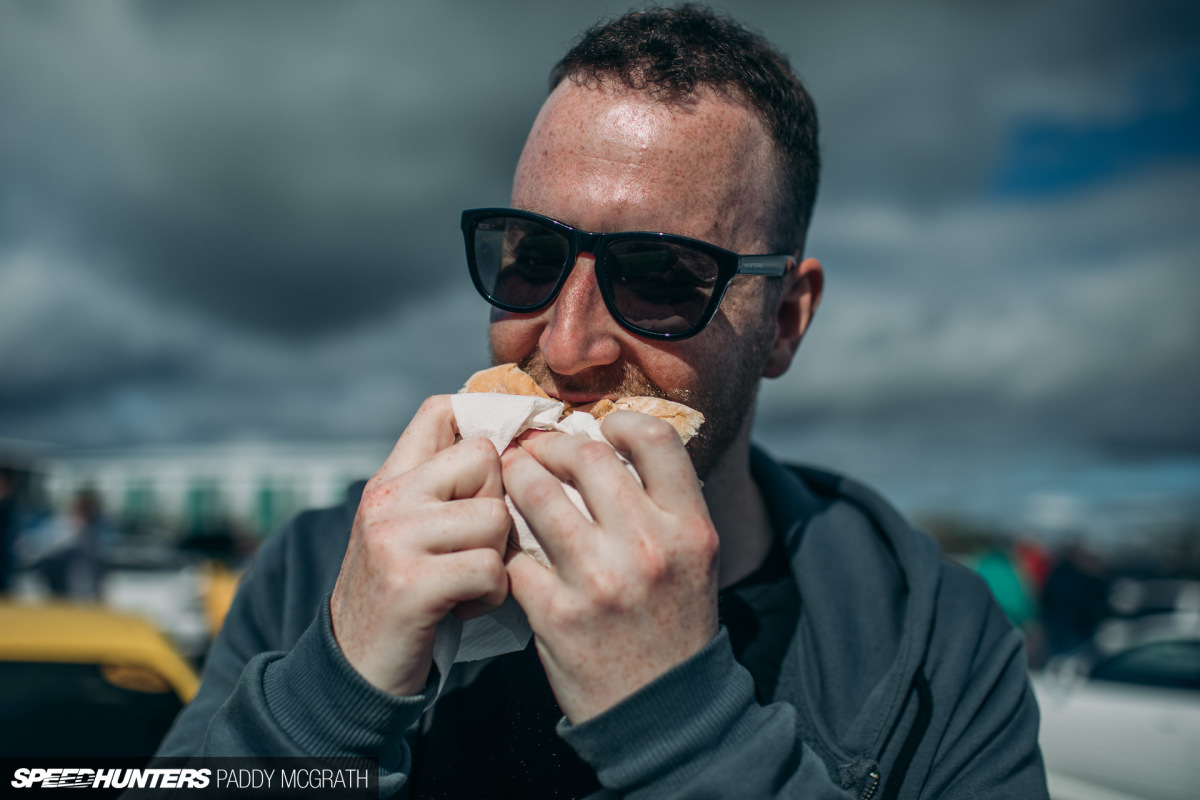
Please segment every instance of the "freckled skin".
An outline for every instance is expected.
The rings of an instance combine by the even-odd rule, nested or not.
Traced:
[[[430,670],[433,638],[438,623],[451,609],[465,616],[495,608],[508,595],[508,580],[502,561],[511,520],[504,505],[499,458],[489,442],[477,439],[454,443],[453,417],[448,397],[428,398],[411,422],[384,465],[366,485],[329,607],[335,636],[348,662],[374,687],[402,696],[420,693]]]
[[[769,140],[756,117],[744,108],[710,97],[681,108],[667,107],[637,93],[621,94],[585,89],[567,81],[554,91],[536,121],[515,173],[512,204],[593,232],[643,230],[691,236],[742,253],[765,253],[766,206],[758,201],[773,187],[768,169],[774,159]],[[735,339],[761,323],[761,316],[743,318],[730,312],[756,303],[761,286],[736,279],[711,327],[692,339],[674,343],[648,342],[620,329],[609,319],[595,282],[593,258],[585,256],[554,304],[537,316],[494,313],[490,336],[497,361],[519,360],[538,346],[552,372],[572,376],[625,359],[637,364],[650,382],[663,387],[690,387],[701,382],[695,366],[706,355],[729,351]]]
[[[762,123],[749,108],[702,90],[683,106],[667,106],[637,92],[584,88],[566,80],[551,94],[534,124],[515,173],[512,206],[548,215],[572,226],[595,232],[642,230],[691,236],[743,254],[765,254],[770,250],[765,234],[772,221],[776,155]],[[809,258],[784,284],[793,289],[811,289],[802,310],[786,303],[781,311],[796,310],[803,320],[780,319],[764,293],[764,279],[735,277],[714,319],[701,334],[681,342],[658,342],[638,337],[615,325],[602,301],[594,273],[594,258],[584,253],[554,304],[535,315],[492,311],[490,334],[493,362],[520,361],[550,395],[570,400],[637,394],[664,396],[699,409],[708,419],[692,449],[706,484],[724,451],[739,459],[737,439],[748,449],[749,415],[760,376],[781,374],[787,367],[820,292],[820,265]]]
[[[589,254],[584,256],[554,304],[537,314],[493,314],[489,340],[496,361],[523,361],[550,395],[667,395],[704,411],[710,447],[695,456],[706,478],[702,495],[693,463],[669,425],[644,415],[618,411],[604,420],[603,431],[616,448],[629,457],[645,485],[640,487],[612,452],[588,448],[588,440],[556,434],[530,436],[500,459],[488,442],[459,440],[447,397],[430,398],[422,406],[364,493],[330,605],[334,634],[348,662],[375,687],[403,696],[418,693],[427,679],[436,624],[451,610],[464,618],[494,608],[511,592],[526,610],[537,637],[538,651],[561,707],[574,723],[598,714],[702,648],[716,632],[715,588],[746,574],[760,563],[771,537],[764,507],[748,472],[748,436],[757,378],[786,370],[821,293],[820,265],[809,259],[784,278],[780,302],[768,302],[760,279],[734,280],[714,321],[699,335],[678,343],[651,342],[627,333],[612,320],[599,295]],[[743,106],[702,92],[686,107],[665,107],[636,94],[581,88],[567,82],[553,93],[534,125],[514,180],[513,204],[591,231],[650,230],[693,236],[744,254],[764,254],[774,153],[758,120]],[[505,550],[511,521],[502,500],[505,491],[517,503],[552,560],[553,570]],[[588,522],[567,500],[556,479],[572,480],[596,518]]]
[[[512,203],[517,207],[556,215],[568,224],[594,231],[647,230],[675,233],[701,239],[744,253],[765,252],[770,207],[760,201],[772,188],[773,147],[757,117],[749,109],[707,94],[684,106],[667,106],[639,93],[583,88],[566,81],[550,96],[535,122],[515,173]]]
[[[820,295],[820,264],[808,259],[785,278],[779,304],[765,293],[763,279],[734,279],[713,322],[702,333],[681,342],[655,342],[625,331],[611,317],[599,293],[592,256],[583,253],[555,302],[534,315],[492,311],[490,338],[494,362],[521,362],[549,394],[573,400],[630,393],[666,396],[704,411],[710,447],[696,452],[696,467],[666,424],[634,413],[606,417],[603,432],[632,461],[647,487],[638,487],[611,454],[596,454],[583,438],[552,434],[529,436],[502,458],[504,487],[528,521],[554,566],[548,570],[522,554],[509,560],[510,589],[530,618],[543,664],[562,710],[573,723],[595,716],[700,650],[717,631],[716,589],[752,571],[763,559],[772,537],[762,499],[749,474],[749,430],[758,378],[786,370]],[[759,119],[747,107],[703,90],[684,106],[666,106],[641,93],[582,87],[567,80],[552,93],[535,122],[515,173],[512,204],[596,233],[638,230],[688,235],[743,254],[767,254],[774,187],[774,148]],[[597,520],[588,522],[565,500],[555,478],[574,482]],[[694,468],[706,475],[703,494]]]

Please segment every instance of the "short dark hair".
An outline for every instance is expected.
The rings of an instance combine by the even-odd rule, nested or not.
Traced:
[[[612,21],[602,22],[581,34],[577,42],[550,72],[551,92],[565,77],[584,86],[598,86],[605,80],[616,81],[630,89],[645,92],[666,103],[684,102],[698,87],[706,87],[748,103],[762,119],[773,140],[784,172],[777,188],[775,229],[767,233],[774,252],[802,251],[817,192],[820,168],[817,119],[812,99],[791,68],[786,57],[761,36],[728,17],[717,15],[708,7],[690,3],[674,7],[632,11]]]

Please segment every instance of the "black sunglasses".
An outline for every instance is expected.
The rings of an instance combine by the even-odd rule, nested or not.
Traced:
[[[494,306],[512,312],[535,312],[552,303],[566,281],[581,251],[595,255],[597,280],[607,308],[618,323],[637,335],[660,340],[680,340],[697,334],[711,321],[732,278],[736,275],[782,276],[795,264],[791,255],[765,255],[743,256],[702,241],[672,234],[645,232],[593,233],[578,230],[539,214],[506,208],[486,208],[463,211],[461,223],[471,277],[479,293]]]

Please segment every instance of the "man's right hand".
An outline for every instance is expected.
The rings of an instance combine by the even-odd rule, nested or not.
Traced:
[[[423,403],[383,466],[366,485],[330,604],[334,634],[346,659],[370,684],[395,695],[412,695],[422,692],[430,669],[434,635],[439,622],[451,609],[463,614],[479,613],[501,605],[508,593],[508,578],[503,561],[511,519],[503,499],[500,459],[493,445],[485,439],[454,441],[456,433],[449,396],[433,396]]]

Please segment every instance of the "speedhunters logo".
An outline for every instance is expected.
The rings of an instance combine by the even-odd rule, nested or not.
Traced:
[[[208,787],[212,773],[210,769],[167,768],[125,769],[57,768],[18,768],[10,785],[18,789],[39,787],[44,788],[188,788],[203,789]]]
[[[154,798],[216,800],[228,797],[253,800],[310,796],[328,800],[378,800],[378,762],[372,759],[284,757],[264,758],[238,757],[179,757],[146,759],[87,757],[76,758],[0,756],[0,796],[37,796],[41,789],[74,789],[95,800],[140,800]]]

